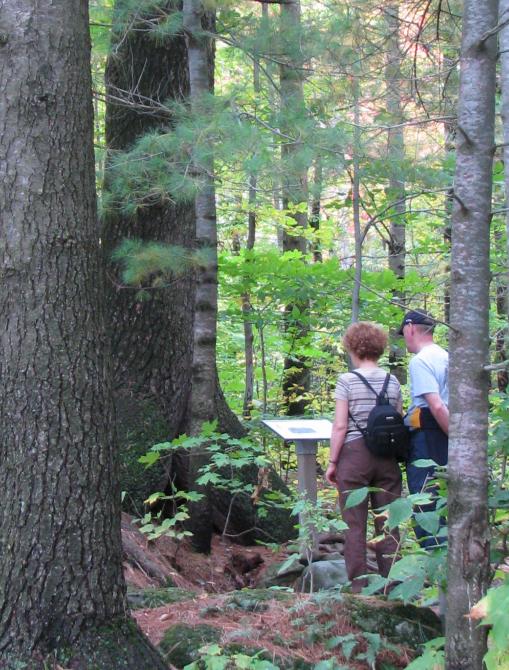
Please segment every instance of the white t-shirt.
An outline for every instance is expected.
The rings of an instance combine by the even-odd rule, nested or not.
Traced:
[[[431,343],[424,346],[411,360],[409,365],[411,394],[411,406],[408,413],[411,414],[412,410],[417,407],[429,407],[423,394],[432,393],[438,393],[445,405],[448,405],[449,396],[448,383],[448,352],[435,343]]]

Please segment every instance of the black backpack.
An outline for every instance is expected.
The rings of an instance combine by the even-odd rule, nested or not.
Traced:
[[[380,393],[376,392],[369,382],[358,372],[352,371],[376,396],[376,404],[370,412],[367,419],[367,424],[365,428],[361,428],[349,411],[349,416],[357,428],[363,435],[367,447],[375,456],[387,458],[395,458],[401,462],[407,459],[410,438],[408,429],[404,422],[403,417],[389,401],[387,390],[390,379],[389,372],[386,377]]]

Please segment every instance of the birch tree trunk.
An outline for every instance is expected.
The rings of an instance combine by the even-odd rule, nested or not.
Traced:
[[[0,346],[2,353],[0,403],[0,485],[5,502],[0,511],[0,666],[42,668],[46,654],[66,650],[68,665],[80,670],[91,668],[163,669],[167,666],[126,615],[125,585],[123,581],[117,448],[112,430],[112,405],[103,309],[103,290],[96,208],[88,5],[81,0],[54,0],[50,3],[35,3],[31,0],[0,0],[2,35],[0,70],[0,208],[1,219],[0,272],[2,277]]]
[[[300,167],[301,160],[296,160],[301,147],[298,137],[298,128],[295,123],[288,123],[292,119],[297,119],[306,112],[303,91],[303,62],[300,50],[301,14],[300,0],[290,0],[280,6],[280,31],[285,61],[280,67],[281,113],[283,133],[296,139],[282,144],[282,156],[284,173],[282,185],[283,206],[286,210],[291,205],[307,203],[308,194],[307,181],[307,169]],[[288,415],[303,415],[307,403],[304,396],[309,389],[310,375],[305,358],[292,352],[294,344],[290,344],[290,350],[284,362],[285,373],[283,388],[284,403]],[[288,332],[290,341],[296,343],[307,336],[308,330],[304,323],[308,306],[306,302],[286,306],[286,313],[291,315],[295,306],[304,317],[303,321],[298,320]],[[283,251],[299,251],[304,255],[307,250],[306,239],[302,236],[283,231]],[[307,228],[308,210],[291,215],[296,223],[296,228]]]
[[[400,64],[402,56],[399,43],[400,22],[399,17],[399,6],[391,3],[383,10],[388,31],[388,51],[385,72],[387,110],[390,116],[389,122],[392,127],[388,130],[387,145],[387,156],[389,176],[389,187],[386,194],[393,203],[393,215],[390,221],[390,232],[388,248],[388,265],[396,277],[403,282],[405,274],[405,186],[402,176],[402,167],[405,151],[403,127],[400,125],[403,120],[401,101],[402,78]],[[406,383],[406,369],[403,363],[405,351],[401,338],[393,331],[391,337],[389,359],[390,369],[402,384]],[[396,290],[393,297],[400,303],[404,302],[404,291]]]
[[[199,434],[204,423],[215,418],[214,394],[215,390],[216,366],[217,288],[217,240],[214,172],[214,158],[212,152],[194,159],[192,169],[200,181],[200,187],[195,199],[195,246],[206,251],[207,259],[196,271],[196,290],[194,308],[193,343],[193,354],[191,374],[191,393],[189,407],[189,430],[191,435]],[[189,100],[192,113],[197,114],[205,113],[206,97],[211,91],[208,63],[208,38],[203,34],[202,17],[205,12],[202,0],[183,0],[183,24],[187,42],[190,92]],[[192,505],[190,529],[193,533],[193,544],[199,550],[209,552],[212,530],[212,520],[207,490],[196,487],[204,496],[203,500]],[[208,452],[197,449],[190,453],[190,477],[194,482],[198,478],[200,468],[208,462]]]
[[[485,35],[497,25],[497,0],[466,0],[464,5],[458,121],[457,161],[455,178],[452,229],[452,251],[450,375],[449,504],[449,535],[446,631],[446,669],[451,670],[481,670],[486,649],[486,630],[468,617],[469,610],[485,593],[489,576],[488,479],[487,459],[489,374],[482,369],[489,357],[489,261],[495,93],[496,39]]]

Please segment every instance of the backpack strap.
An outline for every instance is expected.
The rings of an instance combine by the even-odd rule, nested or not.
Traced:
[[[386,401],[386,403],[390,404],[389,397],[387,391],[390,380],[390,373],[387,373],[384,383],[380,392],[380,394],[378,394],[377,400],[377,404],[382,404],[384,397]]]
[[[375,390],[367,380],[366,378],[356,371],[351,372],[360,379],[375,395],[377,399],[377,404],[382,404],[384,396],[388,402],[387,390],[390,379],[390,373],[387,373],[380,393]]]
[[[361,427],[351,413],[349,409],[348,411],[348,415],[349,417],[352,421],[357,429],[363,436],[365,439],[367,436],[367,427],[363,428]]]

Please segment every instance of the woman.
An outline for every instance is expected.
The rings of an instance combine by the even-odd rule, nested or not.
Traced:
[[[365,429],[368,415],[376,402],[376,396],[357,375],[350,372],[339,376],[335,392],[336,408],[330,443],[330,460],[325,475],[326,480],[338,488],[343,519],[348,525],[345,540],[344,557],[353,592],[359,592],[368,582],[358,577],[367,573],[366,552],[366,531],[369,497],[373,510],[386,505],[401,495],[401,471],[395,458],[384,458],[373,455],[366,446],[360,429]],[[343,339],[343,344],[351,359],[354,368],[379,394],[382,389],[387,373],[377,365],[387,345],[387,336],[381,327],[369,322],[357,322],[348,328]],[[376,543],[376,556],[380,574],[384,576],[388,575],[399,540],[397,529]],[[345,510],[345,503],[350,491],[362,487],[378,487],[380,491],[372,492],[358,505]],[[398,380],[391,375],[387,388],[387,394],[390,402],[400,413],[402,409],[401,389]],[[376,536],[383,534],[384,517],[375,516]]]

